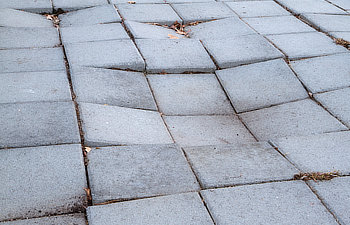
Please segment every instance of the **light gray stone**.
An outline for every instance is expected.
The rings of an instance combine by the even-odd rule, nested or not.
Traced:
[[[305,14],[307,15],[303,15],[303,18],[307,20],[309,22],[315,27],[325,32],[338,31],[345,31],[350,32],[350,15],[325,15],[309,14]]]
[[[105,147],[98,149],[93,148],[88,154],[89,163],[88,168],[91,191],[92,197],[94,204],[113,200],[134,199],[153,196],[179,193],[199,190],[199,185],[187,162],[185,157],[180,149],[174,145],[137,145],[133,146]]]
[[[279,59],[232,68],[221,70],[217,70],[216,73],[237,112],[240,112],[252,110],[301,99],[307,98],[308,94],[286,63],[282,59]]]
[[[216,78],[214,74],[173,74],[169,75],[154,75],[148,76],[149,81],[159,108],[162,113],[166,115],[183,115],[226,114],[230,114],[234,113],[229,101]]]
[[[80,139],[75,109],[72,102],[37,102],[33,103],[1,104],[0,111],[1,118],[0,141],[0,148],[13,147],[19,147],[43,145],[73,143],[79,143]]]
[[[213,57],[217,65],[221,68],[225,68],[237,66],[244,64],[254,63],[283,57],[283,54],[272,45],[265,39],[259,35],[249,35],[245,36],[238,36],[230,38],[218,40],[219,39],[205,40],[202,42],[208,51]]]
[[[150,111],[126,108],[116,106],[100,105],[88,103],[80,103],[81,115],[83,123],[83,128],[85,136],[85,141],[86,145],[91,146],[121,145],[140,144],[167,144],[173,142],[167,130],[159,113]]]
[[[242,18],[247,17],[255,17],[276,16],[287,16],[291,14],[288,11],[284,9],[275,2],[273,1],[236,1],[232,2],[228,1],[225,3],[236,13]]]
[[[95,67],[106,68],[125,69],[129,69],[137,71],[143,71],[145,67],[145,64],[141,56],[133,42],[130,40],[110,40],[108,41],[89,42],[75,43],[67,44],[65,47],[69,63],[74,66],[82,66]]]
[[[27,1],[19,0],[4,0],[0,1],[0,8],[10,8],[19,10],[23,10],[28,12],[37,13],[52,13],[52,5],[50,0],[25,0]]]
[[[137,45],[146,62],[146,71],[150,73],[172,73],[195,72],[212,72],[215,70],[215,66],[210,57],[204,48],[198,40],[183,39],[177,40],[156,40],[140,39],[135,41]]]
[[[134,1],[135,3],[136,4],[151,3],[151,4],[154,3],[165,3],[165,0],[138,0]],[[110,0],[111,4],[118,4],[123,3],[125,4],[131,2],[128,0]]]
[[[125,224],[142,225],[146,224],[159,225],[165,225],[163,224],[172,225],[184,224],[197,225],[206,225],[213,224],[210,217],[197,193],[186,193],[181,194],[144,199],[98,206],[92,206],[87,208],[87,212],[89,224],[94,225]]]
[[[75,1],[67,0],[52,0],[54,9],[56,10],[61,9],[65,11],[77,10],[80,9],[85,8],[102,5],[108,4],[108,1],[106,0],[73,0]]]
[[[165,116],[164,119],[167,124],[170,131],[172,135],[176,142],[182,146],[198,146],[207,145],[230,144],[235,144],[247,142],[254,142],[255,140],[253,137],[240,121],[237,116],[232,115],[228,116]]]
[[[346,11],[342,10],[337,7],[326,1],[314,0],[277,0],[278,2],[292,11],[296,14],[314,13],[319,14],[347,14]]]
[[[53,216],[37,218],[30,219],[20,220],[5,222],[0,222],[1,225],[38,225],[59,224],[67,224],[82,225],[86,225],[86,221],[83,213],[77,213],[75,214],[70,214],[57,216]]]
[[[346,130],[347,128],[343,125],[320,106],[310,99],[302,100],[301,101],[293,102],[245,113],[239,115],[240,116],[252,133],[261,141],[289,136],[300,136],[304,135],[322,133]]]
[[[0,201],[2,208],[0,212],[0,221],[12,219],[22,219],[60,213],[67,213],[76,212],[83,209],[86,204],[86,195],[84,189],[86,185],[85,171],[81,146],[77,145],[62,145],[12,149],[4,149],[0,151],[0,178],[2,182],[0,189],[1,196]]]
[[[350,42],[350,32],[330,32],[329,34],[335,38],[340,38],[345,40],[349,42]]]
[[[347,0],[330,0],[330,2],[338,6],[339,7],[344,8],[342,9],[350,10],[350,2]]]
[[[9,27],[52,27],[53,25],[51,21],[45,18],[45,16],[26,12],[18,10],[6,8],[1,8],[0,6],[0,26]],[[11,1],[6,1],[7,2],[13,2]],[[3,0],[2,3],[5,2]],[[30,1],[25,1],[28,2]]]
[[[192,2],[190,3],[201,2],[215,2],[215,0],[165,0],[166,3],[187,3]]]
[[[281,182],[242,186],[238,187],[227,188],[202,191],[202,194],[214,219],[217,224],[227,225],[234,224],[334,224],[338,224],[332,216],[303,181],[293,181],[291,182]]]

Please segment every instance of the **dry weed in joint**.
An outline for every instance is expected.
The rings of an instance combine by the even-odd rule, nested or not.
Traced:
[[[341,45],[347,48],[350,48],[350,42],[341,38],[337,38],[336,40],[335,38],[335,42],[337,45]]]
[[[59,26],[59,22],[58,15],[56,14],[44,14],[44,15],[47,19],[52,21],[55,27],[58,27]]]
[[[339,172],[338,171],[334,171],[332,172],[324,172],[326,173],[319,172],[315,172],[303,173],[295,174],[294,177],[295,180],[305,180],[303,181],[311,180],[315,181],[322,180],[330,180],[334,178],[339,176]]]
[[[85,191],[87,196],[87,200],[90,202],[92,200],[91,191],[89,188],[84,188]]]

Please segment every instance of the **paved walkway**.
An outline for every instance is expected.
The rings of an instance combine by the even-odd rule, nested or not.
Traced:
[[[350,2],[346,0],[285,0],[237,1],[191,0],[36,0],[10,0],[0,3],[0,224],[84,224],[97,225],[124,224],[128,225],[203,224],[350,224],[350,54],[347,48],[350,40]]]

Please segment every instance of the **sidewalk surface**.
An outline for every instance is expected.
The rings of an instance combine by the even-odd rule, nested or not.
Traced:
[[[344,0],[107,0],[0,0],[0,225],[45,224],[135,225],[276,224],[350,224],[350,0]]]

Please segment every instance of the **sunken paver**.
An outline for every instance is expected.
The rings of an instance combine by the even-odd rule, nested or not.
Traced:
[[[93,148],[88,154],[89,163],[88,168],[91,191],[92,197],[94,204],[113,200],[134,199],[153,196],[179,193],[199,190],[199,185],[187,162],[185,157],[180,149],[174,145],[137,145],[133,146],[105,147],[98,149]]]
[[[330,32],[329,34],[335,38],[340,38],[345,40],[349,42],[350,42],[350,32]]]
[[[349,52],[346,48],[335,44],[332,39],[321,33],[317,32],[313,32],[311,33],[284,34],[276,35],[268,35],[267,38],[271,40],[282,52],[284,52],[289,59],[296,59],[326,55],[334,54],[338,53]]]
[[[305,86],[313,93],[322,92],[336,89],[348,86],[350,86],[350,64],[348,63],[350,60],[350,53],[341,54],[319,57],[307,59],[296,61],[291,61],[291,66]]]
[[[56,70],[64,70],[66,69],[64,61],[64,56],[62,48],[40,48],[38,49],[20,49],[0,50],[0,59],[1,57],[0,66],[1,70],[2,69],[1,73],[16,72],[53,71]]]
[[[101,24],[86,26],[81,26],[77,27],[73,26],[69,27],[62,27],[60,30],[63,44],[72,43],[82,42],[99,41],[113,40],[124,39],[129,39],[128,35],[120,23],[112,23],[108,24]]]
[[[304,172],[325,172],[338,171],[342,174],[350,174],[350,167],[349,163],[350,157],[350,131],[342,131],[344,132],[339,132],[305,136],[280,138],[272,141],[275,146],[292,162],[301,170]]]
[[[326,1],[322,0],[277,0],[278,2],[292,11],[296,14],[304,14],[308,13],[321,14],[346,14],[346,11],[342,10],[339,8]]]
[[[12,219],[23,219],[33,217],[44,216],[52,214],[76,212],[84,208],[86,201],[86,194],[84,190],[86,187],[85,168],[84,168],[82,151],[80,145],[59,145],[55,146],[46,146],[29,148],[7,149],[0,150],[0,170],[3,171],[0,175],[1,182],[0,191],[1,195],[0,202],[2,209],[0,212],[0,221]]]
[[[141,56],[133,42],[130,40],[108,40],[110,41],[86,42],[66,44],[65,47],[69,63],[74,66],[84,66],[105,68],[128,69],[139,71],[143,71],[145,67],[145,64]]]
[[[143,110],[126,108],[115,106],[102,105],[87,103],[80,103],[81,115],[83,123],[83,128],[85,136],[85,144],[88,146],[124,145],[135,144],[167,144],[173,142],[167,130],[159,113],[156,112]]]
[[[238,224],[334,224],[338,224],[333,217],[322,204],[318,198],[313,193],[303,181],[290,181],[288,182],[281,182],[242,186],[222,189],[206,190],[201,192],[213,217],[216,224],[225,225],[232,224],[233,221]]]
[[[287,16],[291,14],[273,1],[241,1],[233,2],[227,1],[226,4],[236,13],[242,18],[247,17],[258,17],[277,16]]]
[[[208,188],[228,186],[268,181],[288,179],[292,179],[294,174],[298,173],[298,171],[274,149],[266,143],[258,143],[254,144],[234,145],[222,145],[195,147],[184,148],[184,149],[189,160],[203,187]]]
[[[221,116],[165,116],[164,119],[173,137],[178,144],[182,146],[198,146],[207,145],[230,144],[234,144],[246,142],[254,142],[255,140],[253,137],[240,121],[237,116],[231,115]]]
[[[4,222],[0,222],[0,225],[37,225],[58,224],[67,224],[82,225],[86,225],[86,221],[83,213],[77,213],[75,214],[70,214],[57,216],[53,216],[37,218],[21,220],[12,221]]]
[[[307,15],[303,15],[303,17],[316,27],[325,32],[340,31],[345,31],[350,32],[350,15],[327,15],[309,14],[305,14]]]
[[[76,96],[76,100],[79,102],[88,102],[92,103],[113,105],[125,107],[145,109],[157,110],[157,108],[150,89],[147,82],[146,78],[143,73],[114,70],[95,68],[85,68],[75,70],[71,73],[73,86]]]
[[[183,35],[177,34],[174,30],[164,27],[157,25],[150,24],[137,22],[128,20],[124,22],[127,28],[135,39],[167,39],[171,38],[176,39],[185,38],[185,36]]]
[[[79,143],[80,139],[76,115],[73,103],[71,102],[35,102],[31,103],[1,104],[0,111],[0,124],[2,128],[0,131],[0,148],[13,147],[19,147],[45,145],[72,143]]]
[[[126,20],[136,21],[138,22],[157,23],[165,25],[170,25],[176,22],[182,22],[181,18],[179,17],[170,5],[166,4],[118,4],[117,7],[122,17]]]
[[[350,2],[347,0],[330,0],[330,2],[344,9],[349,10],[350,10]]]
[[[165,3],[165,0],[136,0],[135,3],[135,4],[137,3],[138,4],[149,3],[153,4],[151,3]],[[120,4],[122,3],[127,4],[125,3],[131,4],[129,0],[110,0],[111,4]]]
[[[29,0],[25,1],[21,0],[12,0],[8,1],[6,0],[2,0],[0,3],[0,8],[11,8],[25,11],[35,13],[52,13],[52,5],[50,0]]]
[[[224,3],[218,2],[194,2],[194,3],[172,4],[172,6],[175,10],[180,16],[183,19],[184,23],[187,23],[199,21],[206,21],[230,17],[237,17],[237,15],[230,10]]]
[[[61,27],[72,26],[82,26],[98,24],[102,23],[106,23],[121,22],[121,19],[118,13],[115,8],[111,5],[100,5],[102,6],[98,6],[80,10],[66,13],[64,14],[60,14],[58,18],[60,19],[60,25]]]
[[[208,54],[204,48],[198,40],[183,39],[175,40],[158,40],[140,39],[135,42],[138,47],[146,62],[146,71],[150,73],[172,73],[195,72],[213,72],[216,68],[213,62]]]
[[[241,114],[240,116],[252,133],[261,141],[289,136],[300,136],[304,135],[322,133],[346,130],[347,128],[320,106],[310,99],[300,100],[302,101],[293,102],[258,110]]]
[[[156,225],[162,225],[166,224],[171,225],[185,224],[198,225],[211,225],[213,223],[201,199],[197,193],[186,193],[182,194],[178,194],[174,195],[143,199],[97,206],[91,206],[87,208],[87,216],[90,225],[128,224],[139,225],[149,224]]]
[[[335,215],[337,217],[341,224],[350,224],[349,206],[350,204],[350,177],[339,177],[341,178],[336,178],[329,181],[317,182],[310,182],[312,186],[316,191],[317,193],[325,203]]]
[[[252,110],[301,99],[307,98],[308,94],[286,63],[281,59],[268,61],[216,71],[216,73],[237,112],[249,111]]]
[[[152,75],[148,76],[149,81],[159,108],[162,113],[166,115],[183,115],[226,114],[230,114],[234,113],[229,101],[216,78],[214,74],[173,74],[169,75]]]
[[[0,26],[9,27],[51,27],[53,26],[52,21],[48,20],[45,16],[13,9],[3,8],[0,7]],[[5,1],[7,2],[11,2],[13,1]]]
[[[230,38],[224,39],[218,39],[204,40],[203,43],[208,51],[213,57],[217,64],[221,68],[225,68],[237,66],[244,64],[254,63],[283,57],[283,54],[272,45],[265,39],[259,35],[249,35],[245,36],[238,36]]]
[[[33,101],[71,101],[71,96],[70,89],[67,77],[66,71],[46,71],[44,72],[31,72],[9,73],[0,73],[0,78],[1,82],[0,87],[0,103],[32,102]]]
[[[80,9],[85,8],[102,5],[108,4],[108,1],[106,0],[77,0],[73,1],[69,0],[52,0],[54,9],[56,10],[61,9],[65,11],[77,10]]]
[[[323,93],[317,94],[315,95],[315,99],[318,101],[334,115],[347,125],[349,128],[350,126],[350,106],[349,102],[350,96],[350,88],[344,88],[346,89],[342,89]]]

